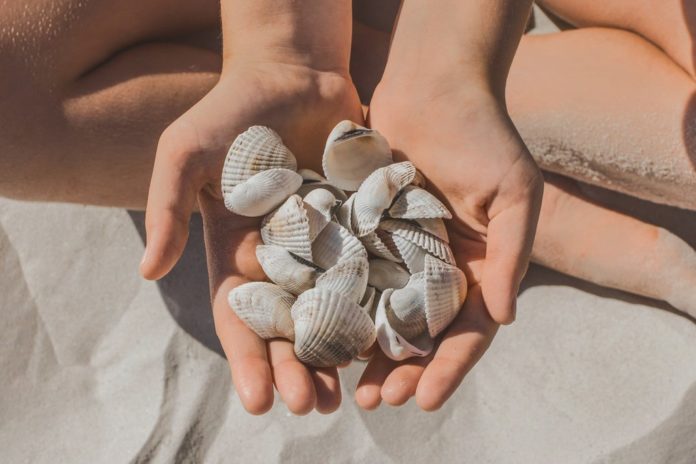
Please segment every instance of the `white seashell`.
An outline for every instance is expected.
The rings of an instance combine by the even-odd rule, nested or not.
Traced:
[[[427,332],[427,326],[425,310],[424,285],[425,278],[424,271],[413,275],[406,286],[400,289],[395,289],[391,294],[387,311],[387,316],[391,327],[408,340],[414,339],[418,336]]]
[[[377,340],[380,347],[387,357],[394,360],[399,361],[415,356],[420,357],[426,356],[432,352],[434,345],[434,340],[426,333],[410,341],[400,334],[390,325],[387,314],[390,309],[389,304],[394,289],[388,289],[383,292],[378,304],[375,316],[375,322],[377,334]]]
[[[332,219],[334,210],[340,203],[332,192],[323,188],[318,188],[309,192],[302,198],[306,208],[307,204],[320,213],[329,221]]]
[[[407,185],[396,198],[393,204],[388,211],[389,216],[393,218],[410,219],[441,218],[451,219],[452,215],[443,203],[428,191],[412,185]]]
[[[226,208],[236,214],[251,217],[257,217],[267,214],[284,201],[287,197],[295,192],[301,185],[301,177],[294,171],[281,168],[277,168],[259,172],[243,182],[231,188],[223,188],[223,195]]]
[[[303,182],[307,183],[316,182],[326,182],[326,179],[317,172],[310,169],[303,168],[297,171],[301,176],[303,178]]]
[[[316,281],[320,274],[318,270],[311,265],[301,262],[299,258],[294,257],[291,253],[282,247],[270,245],[258,245],[256,248],[256,256],[266,275],[269,279],[284,290],[293,294],[298,295],[307,290],[314,287]]]
[[[344,190],[351,191],[357,190],[361,183],[375,170],[392,164],[393,160],[391,150],[388,143],[384,137],[376,131],[362,127],[350,121],[346,120],[341,122],[333,129],[328,138],[322,161],[323,169],[326,176],[332,184]]]
[[[222,174],[222,188],[223,194],[256,174],[270,169],[281,168],[297,171],[297,163],[295,158],[288,148],[284,145],[279,135],[270,128],[262,126],[252,126],[237,137],[230,147],[224,163]]]
[[[312,262],[323,269],[329,269],[337,264],[337,263],[359,257],[367,260],[367,253],[362,243],[345,228],[339,224],[331,221],[322,231],[311,244],[312,254],[313,258]]]
[[[390,206],[399,192],[413,181],[416,175],[416,170],[411,162],[401,162],[381,168],[373,172],[361,185],[355,195],[352,217],[352,229],[358,237],[364,236],[376,229],[384,213]]]
[[[351,259],[340,261],[334,266],[330,268],[316,280],[316,288],[321,288],[344,295],[358,304],[364,296],[367,286],[369,265],[366,257],[359,256]]]
[[[294,340],[294,326],[291,316],[291,308],[295,300],[294,296],[276,285],[266,282],[251,282],[236,287],[228,294],[228,302],[231,308],[243,322],[261,338],[266,339],[279,337]]]
[[[394,240],[397,236],[405,239],[420,247],[430,254],[435,256],[451,265],[455,263],[454,257],[448,244],[442,240],[424,231],[415,225],[406,221],[398,220],[385,220],[379,224],[380,229],[389,232]]]
[[[261,234],[264,244],[279,246],[292,253],[308,261],[312,261],[312,245],[310,237],[310,222],[301,198],[297,195],[292,195],[276,210],[264,218],[261,228]]]
[[[441,218],[425,218],[423,219],[413,219],[412,221],[416,223],[420,228],[426,232],[431,234],[443,241],[449,244],[449,237],[446,226],[444,222]]]
[[[353,206],[355,198],[355,194],[353,194],[345,201],[341,204],[336,213],[336,216],[339,223],[340,224],[352,233],[353,232],[352,225],[352,214]]]
[[[391,261],[383,259],[371,259],[369,262],[369,274],[368,281],[369,285],[374,287],[381,291],[383,291],[389,288],[395,289],[399,289],[404,287],[408,284],[410,277],[409,273],[400,265]]]
[[[343,202],[347,200],[347,195],[340,189],[332,185],[327,182],[304,182],[298,189],[296,193],[303,197],[312,191],[316,189],[323,189],[331,191],[337,199]]]
[[[467,282],[463,271],[456,267],[431,256],[425,256],[425,313],[430,337],[435,337],[450,324],[459,312],[465,300],[467,293]]]
[[[368,314],[356,303],[349,298],[338,293],[319,288],[314,288],[303,293],[294,304],[291,311],[295,327],[295,353],[299,360],[307,364],[318,367],[334,366],[347,362],[366,350],[375,342],[375,327]]]
[[[398,255],[402,259],[408,270],[412,274],[420,272],[424,270],[425,258],[428,254],[426,250],[405,238],[398,235],[391,235],[390,237],[398,251]]]
[[[373,287],[368,285],[362,299],[359,304],[363,310],[367,312],[370,316],[373,321],[374,319],[374,314],[376,307],[377,300],[376,299],[378,294],[377,290]]]
[[[378,229],[360,238],[367,251],[380,258],[386,259],[397,263],[404,262],[399,256],[396,246],[388,234]]]

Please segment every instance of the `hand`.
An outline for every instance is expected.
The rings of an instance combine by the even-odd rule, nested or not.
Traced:
[[[181,255],[188,235],[188,220],[197,200],[204,221],[206,250],[216,331],[229,362],[236,390],[245,408],[253,414],[265,413],[273,404],[273,383],[289,409],[295,414],[306,414],[314,408],[323,413],[334,411],[342,401],[336,369],[308,368],[296,359],[292,343],[286,340],[263,341],[242,323],[228,306],[227,295],[232,288],[247,281],[265,280],[255,256],[255,247],[260,241],[259,229],[260,219],[237,217],[224,208],[220,186],[220,176],[227,149],[238,134],[253,125],[266,125],[276,130],[296,156],[299,166],[318,170],[326,137],[335,124],[343,119],[362,120],[362,112],[357,94],[346,72],[318,71],[298,65],[244,58],[236,54],[233,63],[226,67],[219,82],[207,96],[167,128],[160,139],[151,183],[146,215],[147,247],[140,271],[146,278],[157,279],[169,272]]]
[[[451,396],[466,374],[481,357],[490,344],[500,323],[511,323],[515,316],[515,301],[520,282],[527,268],[540,207],[543,185],[540,173],[508,117],[503,105],[487,92],[461,88],[465,86],[454,81],[452,86],[391,87],[383,82],[375,92],[369,112],[370,126],[385,135],[399,157],[411,160],[426,175],[429,189],[448,205],[454,216],[448,225],[452,248],[458,264],[468,277],[469,292],[461,312],[444,334],[437,350],[427,358],[414,358],[399,363],[389,360],[378,350],[361,378],[356,395],[357,402],[366,409],[376,408],[382,399],[393,405],[401,405],[414,395],[419,406],[426,410],[436,410]],[[426,94],[424,88],[437,90]]]

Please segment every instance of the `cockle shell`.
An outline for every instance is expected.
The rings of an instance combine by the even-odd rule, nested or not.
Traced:
[[[347,200],[342,203],[336,212],[336,217],[340,225],[344,227],[352,233],[353,233],[352,224],[352,216],[353,204],[355,200],[355,194],[352,194]]]
[[[400,265],[391,261],[383,259],[371,259],[369,262],[369,271],[368,284],[383,292],[387,288],[398,289],[405,287],[408,284],[410,277],[409,273]]]
[[[378,229],[360,238],[361,241],[367,250],[374,255],[380,258],[386,259],[398,263],[403,262],[403,259],[399,256],[398,249],[389,235]]]
[[[358,237],[364,236],[376,229],[385,211],[389,208],[397,194],[414,180],[416,175],[416,169],[411,162],[401,162],[381,168],[373,172],[361,185],[356,193],[352,209],[352,229]]]
[[[233,187],[223,187],[223,197],[226,208],[236,214],[249,217],[258,217],[269,213],[300,187],[303,179],[294,171],[282,168],[276,168],[260,172]]]
[[[454,257],[448,244],[442,240],[424,231],[420,228],[412,224],[407,221],[390,219],[383,221],[379,224],[379,228],[388,232],[395,240],[397,236],[403,238],[420,247],[430,254],[435,256],[450,264],[454,264]]]
[[[378,294],[377,290],[373,287],[368,285],[362,299],[359,304],[370,316],[374,321],[374,312],[376,308],[376,299]]]
[[[367,260],[367,253],[361,242],[345,228],[339,224],[334,222],[330,222],[326,226],[313,242],[311,247],[313,259],[312,262],[323,269],[327,270],[336,265],[337,263],[359,257]]]
[[[303,182],[311,183],[316,182],[326,182],[326,179],[317,172],[310,169],[303,168],[297,171],[301,176],[303,178]]]
[[[411,276],[408,283],[405,287],[399,289],[395,289],[391,294],[386,314],[391,327],[408,340],[410,340],[426,332],[428,328],[427,326],[425,306],[425,291],[424,284],[425,280],[424,271]]]
[[[256,256],[266,275],[270,280],[286,291],[294,295],[298,295],[314,286],[316,281],[320,274],[319,270],[311,265],[301,262],[301,259],[294,256],[288,251],[282,247],[270,245],[258,245],[256,248]]]
[[[300,169],[298,172],[303,179],[303,183],[297,191],[298,194],[303,197],[313,190],[318,189],[323,189],[331,191],[337,199],[342,202],[346,201],[348,197],[341,189],[329,183],[326,179],[316,172],[309,169]]]
[[[393,218],[410,219],[444,218],[451,219],[452,215],[445,205],[427,190],[411,185],[407,185],[396,198],[394,202],[388,211],[389,216]]]
[[[391,310],[389,302],[394,291],[393,289],[388,289],[383,292],[378,304],[375,316],[375,322],[377,334],[377,340],[382,351],[391,359],[398,361],[416,356],[420,357],[427,356],[432,350],[434,346],[434,340],[425,333],[412,340],[407,340],[403,335],[398,333],[390,324],[386,313]]]
[[[449,243],[449,237],[446,226],[444,222],[441,218],[427,218],[421,219],[420,218],[411,220],[414,222],[424,231],[433,235],[446,243]]]
[[[266,339],[279,337],[294,340],[294,326],[291,316],[291,307],[295,301],[295,297],[274,284],[263,282],[250,282],[234,288],[228,295],[228,303],[240,319],[261,338]]]
[[[354,192],[370,174],[377,169],[390,165],[393,161],[391,150],[385,138],[375,130],[368,129],[346,120],[341,122],[333,129],[328,138],[323,157],[323,170],[329,182],[341,189]]]
[[[465,300],[467,293],[467,282],[463,271],[455,266],[446,263],[432,256],[426,256],[424,273],[425,279],[425,313],[430,337],[435,337],[450,324],[459,312]]]
[[[222,188],[223,194],[258,173],[271,169],[282,168],[293,171],[297,171],[297,163],[293,154],[283,143],[279,135],[270,128],[262,126],[253,126],[237,136],[229,150],[224,163],[222,174]]]
[[[261,234],[264,244],[279,246],[307,261],[312,261],[312,250],[310,222],[307,212],[304,208],[302,199],[297,195],[291,195],[281,206],[272,213],[264,218],[261,228]]]
[[[361,301],[366,291],[368,279],[368,270],[369,268],[367,258],[362,256],[358,256],[351,259],[340,261],[334,266],[330,268],[316,280],[316,288],[326,289],[334,292],[342,294],[358,304]]]
[[[302,198],[306,209],[312,208],[323,215],[327,222],[332,220],[334,210],[340,203],[332,192],[323,188],[318,188],[309,192]]]
[[[425,249],[421,247],[409,240],[399,235],[390,234],[389,238],[394,244],[398,252],[398,255],[406,266],[410,273],[413,274],[423,271],[424,269],[425,258],[428,254]]]
[[[325,289],[315,288],[303,293],[294,304],[291,311],[295,327],[295,353],[299,360],[307,364],[318,367],[335,366],[349,361],[370,347],[375,339],[375,327],[369,316],[358,304],[342,294]]]

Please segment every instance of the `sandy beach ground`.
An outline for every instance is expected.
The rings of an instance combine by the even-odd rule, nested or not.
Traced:
[[[382,407],[376,412],[363,412],[351,399],[363,365],[358,362],[341,372],[345,400],[337,413],[326,417],[315,413],[301,418],[290,415],[279,399],[269,414],[256,418],[244,412],[231,385],[228,369],[215,336],[209,307],[200,218],[193,219],[187,253],[172,274],[157,284],[140,279],[136,270],[143,250],[143,214],[114,209],[70,205],[32,204],[0,200],[0,461],[9,463],[180,462],[347,462],[595,463],[696,463],[696,323],[669,311],[666,305],[589,285],[533,265],[522,288],[516,324],[501,329],[492,347],[441,412],[421,413],[412,402],[401,408]],[[613,202],[667,226],[695,245],[696,215],[609,195]]]

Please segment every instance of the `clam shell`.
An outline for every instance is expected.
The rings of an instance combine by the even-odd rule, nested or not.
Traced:
[[[330,268],[316,280],[316,288],[326,289],[344,295],[358,304],[364,296],[367,286],[369,265],[366,257],[359,256],[354,258],[338,262],[336,265]]]
[[[377,300],[376,300],[378,293],[374,287],[368,285],[362,299],[359,303],[362,309],[369,314],[372,320],[374,320],[374,314],[376,307]]]
[[[465,300],[467,293],[467,284],[465,275],[460,269],[431,256],[426,256],[424,273],[425,279],[425,313],[429,335],[434,338],[449,325],[459,312]]]
[[[424,282],[425,278],[424,271],[413,275],[406,286],[400,289],[395,289],[391,294],[389,301],[389,306],[386,313],[391,327],[408,340],[414,339],[418,336],[426,332],[428,328],[427,324],[425,311]]]
[[[352,230],[360,237],[364,236],[376,229],[384,213],[390,206],[399,192],[413,181],[416,175],[416,170],[413,164],[409,162],[401,162],[381,168],[373,172],[361,185],[355,195],[352,217]]]
[[[391,261],[384,259],[371,259],[369,262],[369,274],[368,281],[369,285],[374,287],[379,290],[383,291],[389,288],[395,289],[399,289],[404,287],[408,284],[410,277],[409,273],[400,265]]]
[[[301,198],[297,195],[292,195],[276,210],[264,218],[261,228],[261,234],[264,244],[279,246],[292,253],[308,261],[312,261],[312,245],[310,237],[311,232],[309,218],[305,209]]]
[[[280,168],[259,172],[245,181],[223,192],[224,201],[226,208],[236,214],[249,217],[258,217],[267,214],[284,201],[287,197],[295,192],[301,186],[301,178],[295,171]]]
[[[390,235],[390,237],[398,251],[399,256],[411,274],[415,274],[424,270],[425,258],[428,254],[426,250],[405,238],[398,235]]]
[[[455,260],[451,250],[447,243],[431,234],[424,231],[415,225],[406,221],[398,220],[385,220],[379,224],[380,229],[384,230],[390,233],[394,240],[397,236],[401,237],[411,242],[420,247],[430,254],[435,256],[450,264],[454,264]]]
[[[326,176],[331,183],[339,188],[349,191],[355,191],[368,176],[375,170],[392,164],[393,160],[391,150],[385,138],[375,130],[368,129],[346,120],[341,122],[333,129],[328,138],[322,161],[323,169]]]
[[[336,265],[337,263],[359,257],[367,260],[367,253],[362,243],[345,228],[339,224],[334,222],[330,222],[326,226],[311,244],[312,254],[313,258],[312,262],[323,269],[327,270]]]
[[[326,182],[326,179],[317,172],[310,169],[303,168],[298,170],[298,174],[300,174],[302,178],[304,183]]]
[[[352,233],[353,232],[352,225],[352,214],[353,206],[355,199],[355,194],[353,194],[345,201],[341,205],[337,210],[336,215],[338,222],[344,227]]]
[[[288,148],[284,145],[279,135],[270,128],[262,126],[252,126],[237,137],[230,147],[224,163],[222,174],[222,188],[223,194],[258,173],[269,169],[282,168],[293,171],[297,171],[297,163],[295,158]]]
[[[311,265],[301,262],[299,258],[294,257],[290,252],[280,246],[266,245],[258,245],[256,248],[256,256],[266,275],[269,279],[284,290],[294,295],[298,295],[307,290],[314,287],[316,281],[320,274],[319,270]]]
[[[387,314],[390,310],[389,303],[394,289],[388,289],[383,292],[378,304],[375,316],[375,322],[377,334],[377,340],[380,347],[387,357],[396,361],[400,361],[412,357],[423,357],[429,355],[434,346],[434,340],[429,337],[427,333],[417,337],[410,341],[400,334],[390,325]]]
[[[367,250],[374,255],[380,258],[386,259],[398,263],[403,262],[398,253],[396,246],[389,236],[389,235],[378,229],[360,238],[361,241]]]
[[[368,314],[356,303],[346,296],[326,289],[315,288],[302,293],[293,306],[291,312],[295,327],[295,353],[299,360],[307,364],[318,367],[335,366],[349,361],[370,347],[375,339],[375,327]]]
[[[452,215],[443,203],[428,191],[412,185],[408,185],[401,191],[388,211],[389,216],[394,218],[409,219],[442,218],[451,219]]]
[[[303,200],[305,207],[310,206],[320,213],[329,221],[332,219],[334,210],[340,203],[332,192],[323,188],[317,188],[307,193],[303,198]]]
[[[444,222],[441,218],[420,218],[411,220],[416,223],[420,228],[426,232],[431,234],[443,241],[449,244],[449,237],[446,226]]]
[[[291,316],[291,307],[295,301],[295,297],[274,284],[263,282],[252,282],[235,287],[228,295],[228,302],[231,308],[243,322],[261,338],[266,339],[279,337],[294,340],[294,326]]]

